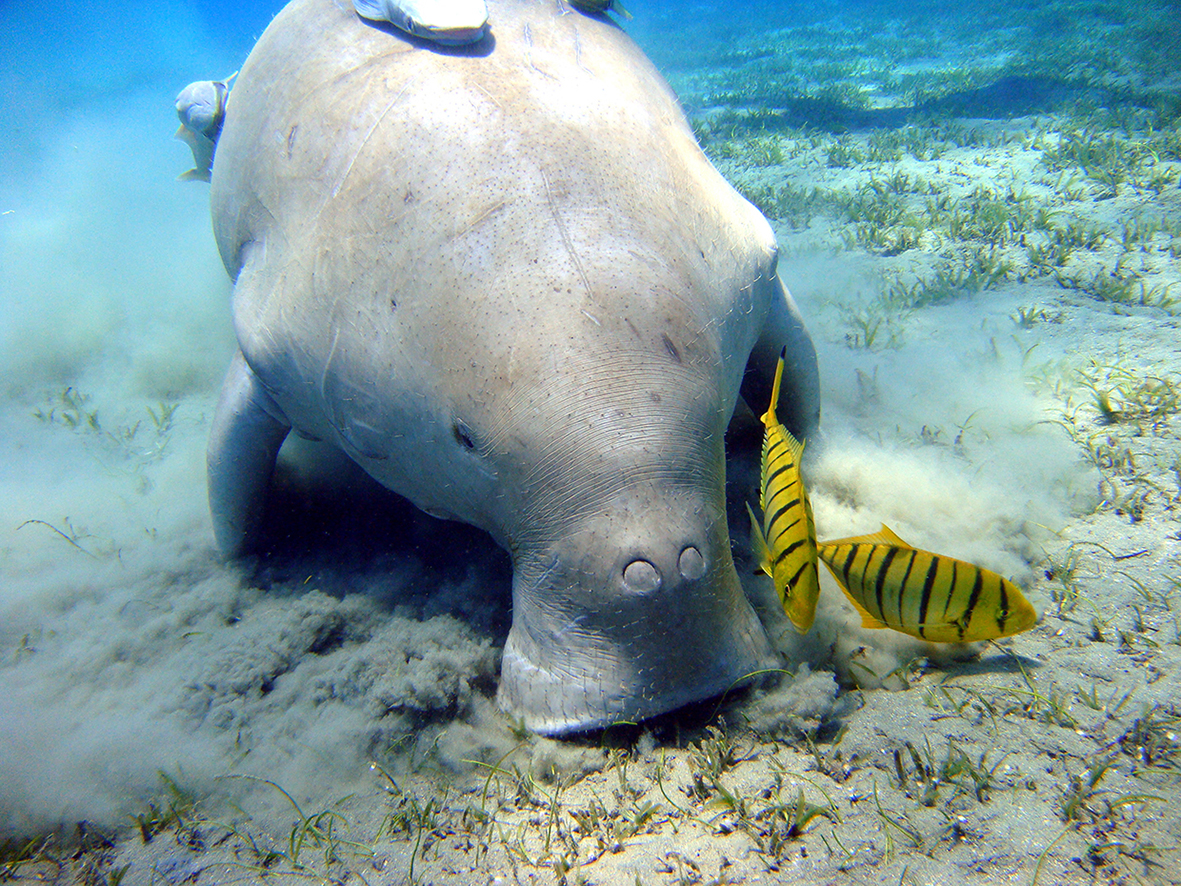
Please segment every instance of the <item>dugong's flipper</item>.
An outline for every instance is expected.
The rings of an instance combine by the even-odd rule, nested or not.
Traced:
[[[195,167],[179,176],[181,180],[209,181],[216,144],[224,119],[230,84],[236,73],[222,81],[198,81],[190,84],[178,94],[175,104],[177,114],[181,124],[175,136],[188,144],[193,154]]]
[[[772,305],[761,333],[749,357],[741,394],[748,404],[765,404],[770,398],[773,379],[780,354],[786,345],[786,355],[778,413],[778,417],[799,440],[811,437],[819,426],[820,412],[820,391],[817,359],[815,349],[795,302],[787,288],[776,276]]]
[[[480,40],[486,34],[488,15],[484,0],[353,0],[355,10],[363,19],[388,22],[412,35],[444,45],[466,45]]]
[[[231,557],[242,554],[251,546],[260,524],[268,487],[279,450],[290,428],[281,411],[264,389],[239,351],[232,361],[214,414],[207,457],[208,491],[215,538],[221,553]]]

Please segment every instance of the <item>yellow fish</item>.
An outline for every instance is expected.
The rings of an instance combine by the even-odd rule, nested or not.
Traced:
[[[761,419],[765,427],[761,468],[760,506],[764,519],[761,528],[749,505],[753,541],[761,570],[771,577],[786,614],[800,633],[807,633],[813,623],[819,591],[819,581],[816,540],[813,515],[800,472],[800,461],[804,447],[777,419],[776,412],[786,352],[784,347],[777,365],[769,407]]]
[[[819,555],[862,617],[863,628],[890,628],[931,642],[968,642],[988,640],[1015,634],[1031,628],[1038,620],[1035,610],[1015,584],[990,571],[966,562],[911,547],[883,524],[879,533],[818,543]]]

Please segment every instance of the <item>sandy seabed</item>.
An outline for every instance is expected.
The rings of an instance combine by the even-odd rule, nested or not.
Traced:
[[[510,608],[508,558],[480,533],[432,520],[306,445],[285,452],[266,556],[230,565],[215,556],[205,507],[204,446],[216,391],[231,351],[229,289],[209,232],[206,186],[173,182],[188,156],[172,135],[171,96],[191,78],[225,75],[226,58],[199,51],[196,25],[167,66],[98,87],[64,108],[25,103],[55,127],[30,126],[4,154],[22,171],[0,187],[3,394],[0,403],[0,880],[138,884],[323,881],[369,883],[1181,883],[1181,643],[1176,612],[1181,583],[1181,341],[1177,322],[1181,217],[1174,86],[1151,77],[1152,6],[1122,26],[1069,7],[1078,62],[1071,89],[998,106],[989,90],[1056,7],[1046,3],[1008,28],[951,15],[918,23],[882,7],[785,26],[699,14],[691,21],[631,2],[632,30],[677,87],[718,167],[774,219],[782,267],[820,349],[825,427],[804,462],[821,538],[871,532],[883,521],[914,545],[976,562],[1019,580],[1043,616],[1033,631],[988,646],[938,647],[862,627],[827,575],[813,631],[801,638],[784,619],[768,583],[752,574],[743,505],[753,494],[750,415],[732,428],[731,515],[736,561],[785,665],[754,688],[643,724],[563,743],[531,737],[494,709],[497,669]],[[949,100],[887,126],[810,126],[757,90],[762,84],[809,97],[811,113],[852,107],[849,89],[873,95],[859,115],[918,104],[919,91],[874,81],[875,58],[911,47],[890,71],[955,72]],[[776,63],[796,39],[827,60],[825,93]],[[1093,53],[1099,39],[1140,63],[1106,78]]]

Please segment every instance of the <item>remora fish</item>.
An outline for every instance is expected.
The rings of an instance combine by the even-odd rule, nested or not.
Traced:
[[[488,16],[485,0],[354,0],[354,9],[363,19],[388,22],[412,35],[443,45],[454,46],[470,44],[482,39],[487,32]]]
[[[753,541],[761,570],[771,577],[786,614],[800,633],[807,633],[813,623],[819,588],[816,539],[813,516],[800,471],[800,462],[804,447],[777,419],[776,413],[786,349],[783,350],[777,364],[770,404],[761,419],[765,428],[762,456],[760,502],[763,518],[761,528],[749,505]]]
[[[818,543],[819,555],[862,617],[863,628],[890,628],[931,642],[973,642],[1008,636],[1024,631],[1036,624],[1037,614],[1017,585],[990,571],[963,561],[913,548],[883,524],[879,533]]]
[[[224,120],[231,82],[237,76],[237,72],[221,81],[198,81],[190,84],[178,94],[175,103],[176,111],[181,124],[174,136],[185,142],[191,149],[195,165],[193,169],[181,174],[179,181],[210,181],[212,164],[217,142]]]

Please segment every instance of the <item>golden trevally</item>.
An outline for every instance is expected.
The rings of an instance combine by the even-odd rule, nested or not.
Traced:
[[[1037,614],[1016,584],[991,571],[960,560],[913,548],[883,524],[879,533],[817,543],[819,555],[862,617],[863,628],[887,627],[921,639],[936,642],[973,642],[1008,636],[1027,630],[1037,622]]]
[[[819,590],[816,540],[813,516],[800,471],[800,461],[804,447],[777,419],[776,413],[786,349],[779,358],[769,407],[761,419],[765,429],[762,453],[760,505],[763,515],[762,527],[749,507],[753,541],[760,568],[771,578],[786,613],[797,630],[805,634],[813,623]]]

